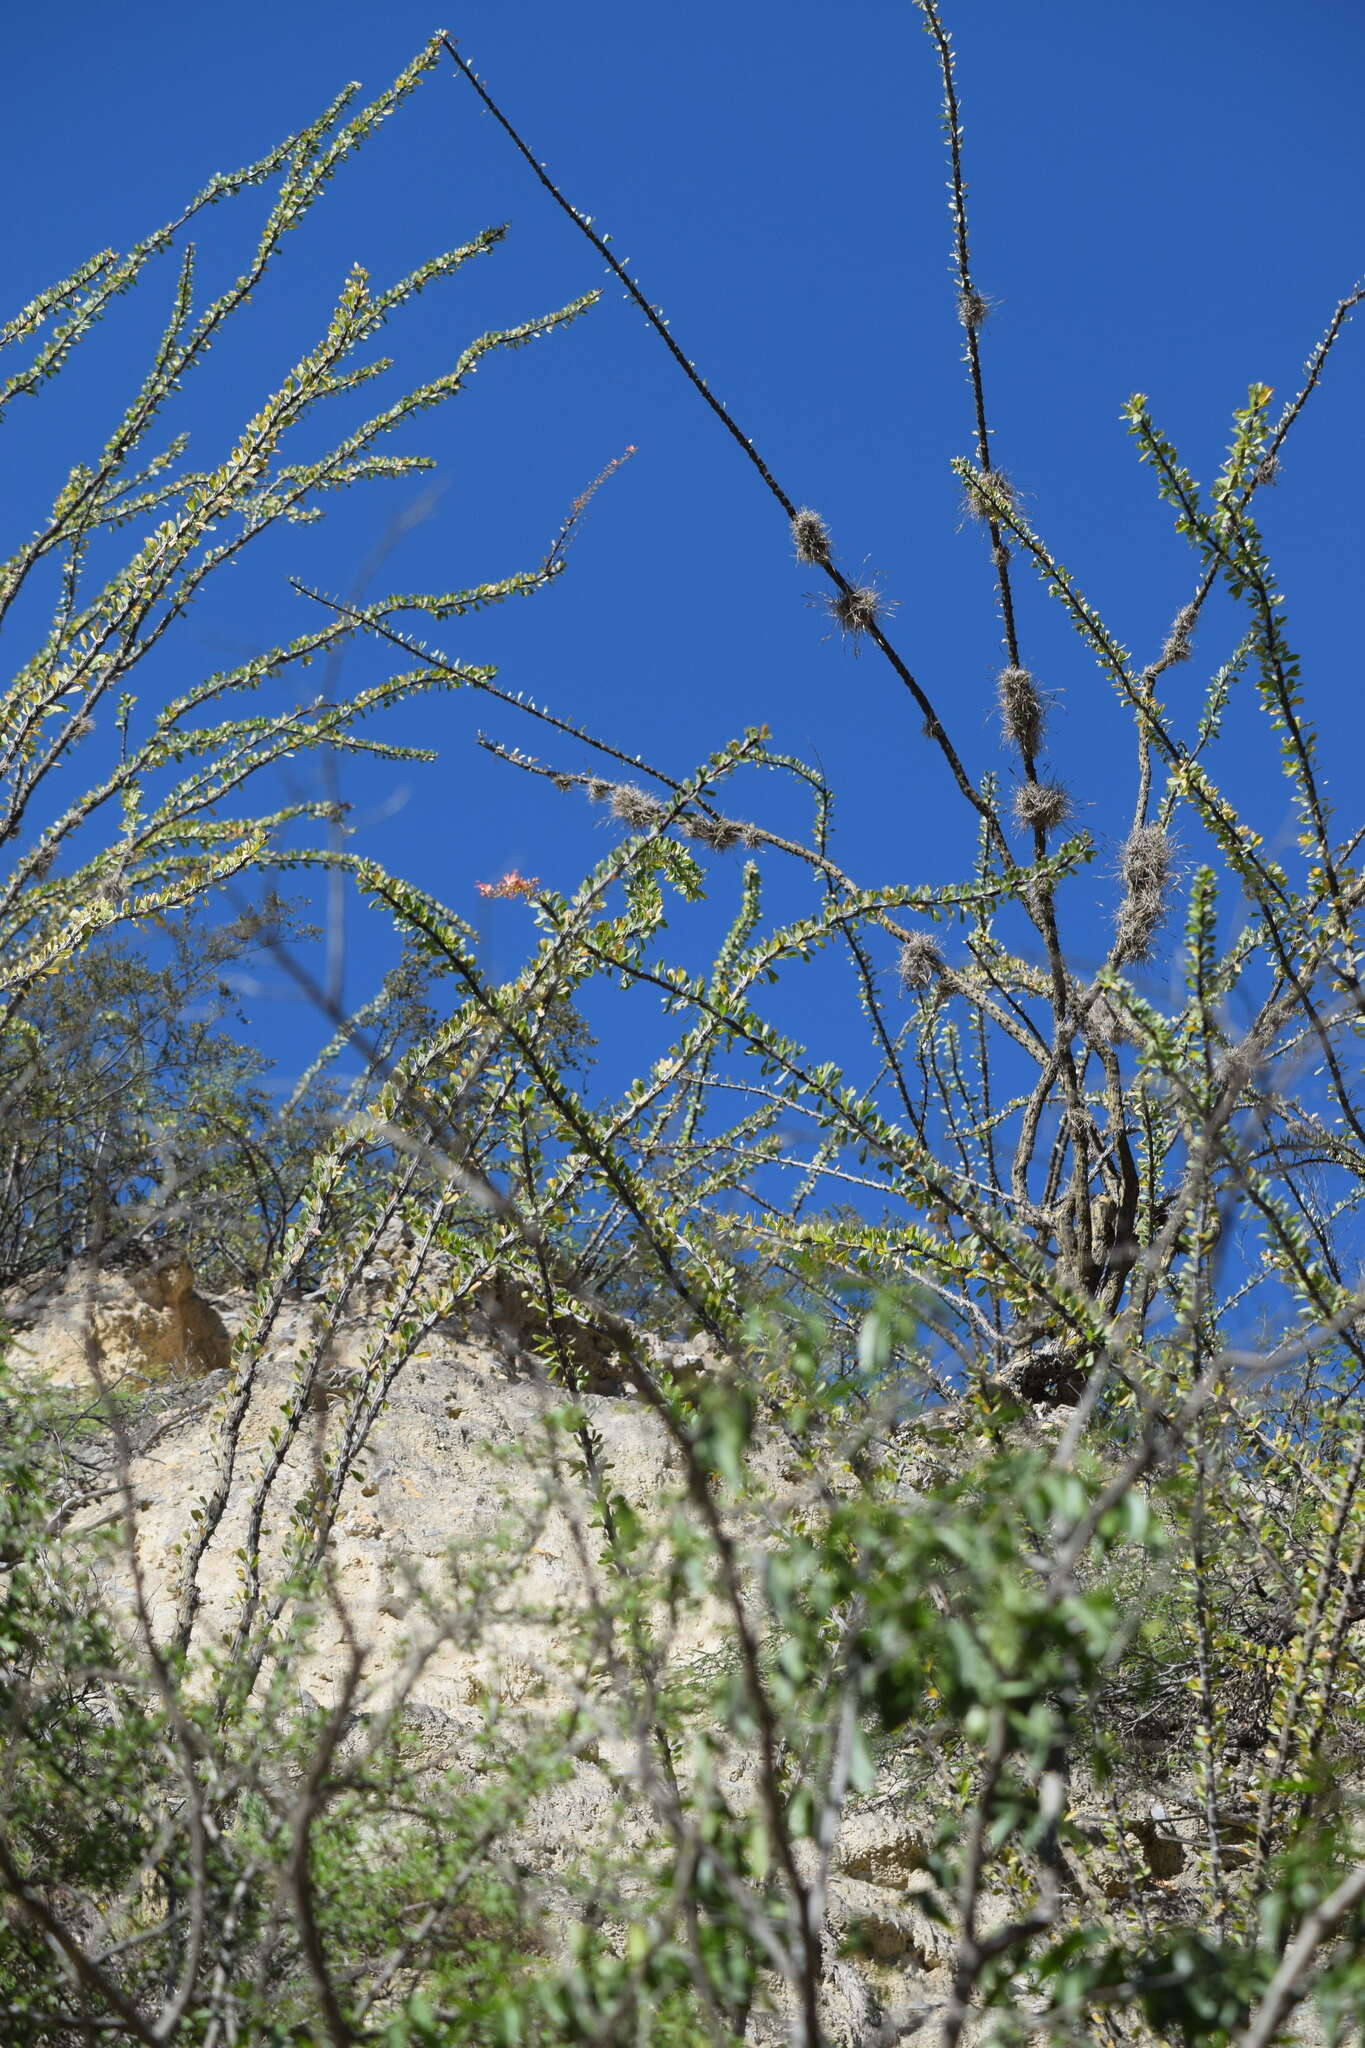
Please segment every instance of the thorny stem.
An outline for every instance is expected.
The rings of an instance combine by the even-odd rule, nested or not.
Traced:
[[[981,304],[972,275],[962,151],[962,129],[951,40],[941,21],[935,0],[917,0],[938,51],[944,90],[944,124],[949,143],[951,163],[951,200],[959,310],[965,334],[979,460],[983,473],[992,475],[991,434],[988,426],[980,345]],[[1019,667],[1020,659],[1008,553],[994,509],[988,504],[987,519],[1009,663]]]
[[[449,36],[441,36],[441,42],[456,67],[515,146],[551,199],[584,235],[658,335],[680,369],[752,465],[790,523],[798,508],[755,447],[676,341],[666,320],[644,293],[588,217],[566,197]],[[936,742],[962,795],[989,824],[1003,847],[1003,835],[994,809],[973,783],[930,699],[878,622],[873,620],[865,630],[913,698],[924,719],[926,734]],[[855,587],[830,558],[820,565],[839,593],[848,595]]]

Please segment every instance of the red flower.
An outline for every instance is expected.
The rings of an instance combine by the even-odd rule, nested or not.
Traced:
[[[479,894],[488,898],[530,898],[539,887],[539,878],[522,876],[514,868],[497,883],[482,882],[475,884]]]

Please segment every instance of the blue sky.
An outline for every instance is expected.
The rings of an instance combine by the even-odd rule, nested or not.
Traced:
[[[974,769],[1009,772],[991,713],[998,636],[981,533],[963,522],[950,457],[968,451],[970,418],[951,292],[937,72],[911,0],[633,6],[470,0],[440,18],[415,5],[98,6],[77,0],[8,24],[3,158],[7,297],[16,305],[102,243],[127,244],[205,182],[298,126],[348,78],[384,85],[434,27],[448,27],[573,198],[600,221],[793,496],[823,511],[846,563],[868,565],[897,604],[894,634]],[[1365,13],[1345,0],[1152,0],[1140,10],[1092,0],[967,0],[948,11],[959,54],[979,284],[996,304],[984,338],[997,451],[1039,525],[1129,646],[1154,652],[1192,577],[1118,417],[1125,396],[1142,388],[1200,478],[1209,478],[1251,379],[1287,394],[1333,305],[1365,267]],[[966,871],[972,838],[911,703],[875,656],[854,661],[804,599],[816,579],[793,562],[780,514],[611,284],[597,310],[568,333],[495,365],[405,444],[438,457],[441,497],[390,563],[397,587],[452,587],[533,563],[581,486],[629,443],[639,454],[602,494],[555,589],[440,635],[463,658],[499,663],[502,680],[680,773],[749,723],[820,764],[844,795],[841,858],[862,880],[950,879]],[[383,279],[497,220],[512,224],[501,251],[413,309],[392,331],[393,387],[443,368],[469,336],[559,304],[602,281],[592,252],[550,206],[462,81],[439,74],[335,184],[195,400],[206,456],[311,338],[352,259]],[[485,922],[490,960],[510,967],[527,935],[522,907],[480,908],[474,884],[514,865],[567,889],[605,846],[600,818],[478,752],[478,729],[543,752],[543,737],[476,698],[432,699],[391,719],[385,735],[438,747],[436,766],[344,770],[363,848]],[[1359,783],[1359,459],[1365,332],[1347,336],[1264,510],[1343,811]],[[202,673],[302,627],[286,570],[344,590],[415,485],[361,493],[186,627],[180,656]],[[1045,597],[1024,586],[1024,656],[1056,699],[1054,760],[1102,843],[1122,828],[1132,748],[1110,691]],[[28,532],[72,459],[109,423],[165,303],[161,284],[9,438],[5,532]],[[1272,839],[1288,806],[1265,769],[1273,747],[1249,716],[1227,773]],[[312,1031],[286,1003],[260,1003],[260,1034],[292,1065]],[[348,993],[361,998],[384,956],[382,934],[354,919]],[[223,274],[251,218],[209,220],[204,257]],[[786,796],[757,788],[734,808],[793,824]],[[1188,690],[1228,651],[1211,627]],[[1103,852],[1084,888],[1097,906],[1113,864]]]

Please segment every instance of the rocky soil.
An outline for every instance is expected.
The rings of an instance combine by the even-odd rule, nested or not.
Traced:
[[[204,1301],[175,1262],[171,1276],[77,1273],[19,1321],[11,1355],[25,1373],[130,1398],[128,1493],[134,1504],[137,1568],[153,1635],[169,1641],[185,1608],[186,1573],[206,1506],[221,1481],[225,1507],[195,1569],[194,1640],[230,1649],[249,1597],[289,1618],[279,1579],[290,1544],[328,1520],[329,1596],[294,1676],[301,1695],[330,1706],[356,1644],[365,1652],[364,1680],[356,1701],[358,1728],[399,1701],[427,1769],[465,1769],[493,1694],[531,1730],[566,1702],[569,1681],[557,1650],[594,1604],[599,1547],[586,1493],[549,1418],[565,1398],[540,1372],[506,1302],[486,1299],[478,1313],[432,1326],[414,1347],[374,1411],[378,1304],[369,1301],[319,1349],[315,1312],[306,1302],[283,1305],[261,1361],[246,1375],[228,1364],[229,1339],[247,1304]],[[830,1898],[827,1991],[831,2040],[843,2044],[928,2042],[947,1995],[945,1934],[923,1913],[925,1818],[884,1801],[853,1808],[844,1822]],[[552,1894],[559,1872],[585,1849],[648,1825],[643,1807],[631,1814],[632,1744],[609,1717],[600,1743],[584,1742],[571,1775],[533,1808],[521,1849]],[[626,1500],[649,1503],[679,1483],[662,1424],[595,1359],[580,1406]],[[676,1625],[666,1648],[675,1669],[722,1654],[726,1637],[718,1601]],[[106,1475],[72,1525],[108,1523],[122,1495],[111,1447],[105,1444]],[[114,1549],[102,1567],[108,1592],[132,1621],[136,1601],[132,1559]],[[338,1486],[327,1475],[367,1415],[363,1446]],[[786,2038],[780,2017],[754,2021],[756,2042]],[[840,1936],[857,1923],[861,1949],[856,1962],[840,1956]],[[781,1487],[781,1459],[772,1451],[768,1481]],[[702,1348],[676,1362],[705,1371]],[[737,1786],[749,1760],[733,1758]]]

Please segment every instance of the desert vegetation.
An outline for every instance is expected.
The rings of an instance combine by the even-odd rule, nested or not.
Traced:
[[[1128,400],[1136,488],[1155,492],[1187,552],[1160,643],[1131,651],[999,460],[990,411],[990,304],[973,267],[958,74],[939,0],[917,0],[943,93],[951,261],[965,372],[960,491],[1001,635],[992,738],[915,668],[913,626],[785,481],[461,47],[438,35],[375,101],[348,92],[264,158],[214,182],[127,253],[100,252],[8,320],[0,403],[56,406],[98,325],[169,278],[170,316],[127,409],[39,515],[9,504],[0,600],[9,657],[0,709],[0,1275],[9,1346],[0,1364],[0,2038],[18,2048],[554,2044],[1237,2043],[1355,2039],[1364,2007],[1365,1298],[1361,1284],[1363,824],[1333,810],[1292,620],[1258,521],[1267,490],[1293,491],[1293,437],[1308,407],[1329,406],[1359,289],[1325,310],[1296,390],[1245,392],[1217,475],[1198,482],[1146,397]],[[580,319],[596,293],[470,341],[437,380],[392,390],[405,302],[459,286],[501,231],[483,233],[388,284],[352,271],[323,333],[207,465],[162,423],[338,173],[417,92],[473,95],[648,325],[698,414],[773,499],[774,525],[828,610],[829,657],[911,706],[910,743],[957,803],[956,880],[931,884],[848,871],[824,770],[786,750],[779,710],[693,764],[651,759],[572,703],[536,704],[439,644],[464,616],[599,570],[574,540],[616,463],[578,496],[539,559],[496,582],[419,593],[298,589],[308,622],[293,641],[198,679],[166,658],[202,585],[348,490],[419,471],[386,437],[464,391],[475,369]],[[488,743],[510,775],[548,780],[595,861],[569,894],[514,872],[483,884],[526,916],[524,959],[494,979],[466,916],[349,845],[334,792],[269,809],[257,794],[284,758],[412,754],[384,737],[384,712],[422,692],[479,691],[523,722],[525,744]],[[316,875],[341,879],[402,946],[384,984],[353,1008],[300,963]],[[1048,593],[1113,702],[1113,752],[1074,761],[1050,680],[1030,668],[1025,590]],[[317,1060],[282,1096],[242,1017],[231,970],[257,955],[291,972],[320,1021]],[[223,292],[198,293],[195,218],[269,192],[255,252]],[[793,981],[847,976],[864,1040],[806,1043]],[[590,1018],[605,999],[635,1005],[637,1071],[618,1088],[593,1063]],[[1232,724],[1275,774],[1269,810],[1245,804]],[[383,680],[345,689],[340,652],[362,644],[388,664]],[[691,909],[722,906],[722,943],[699,961]],[[334,398],[374,408],[317,452]],[[1109,842],[1089,829],[1097,776]]]

